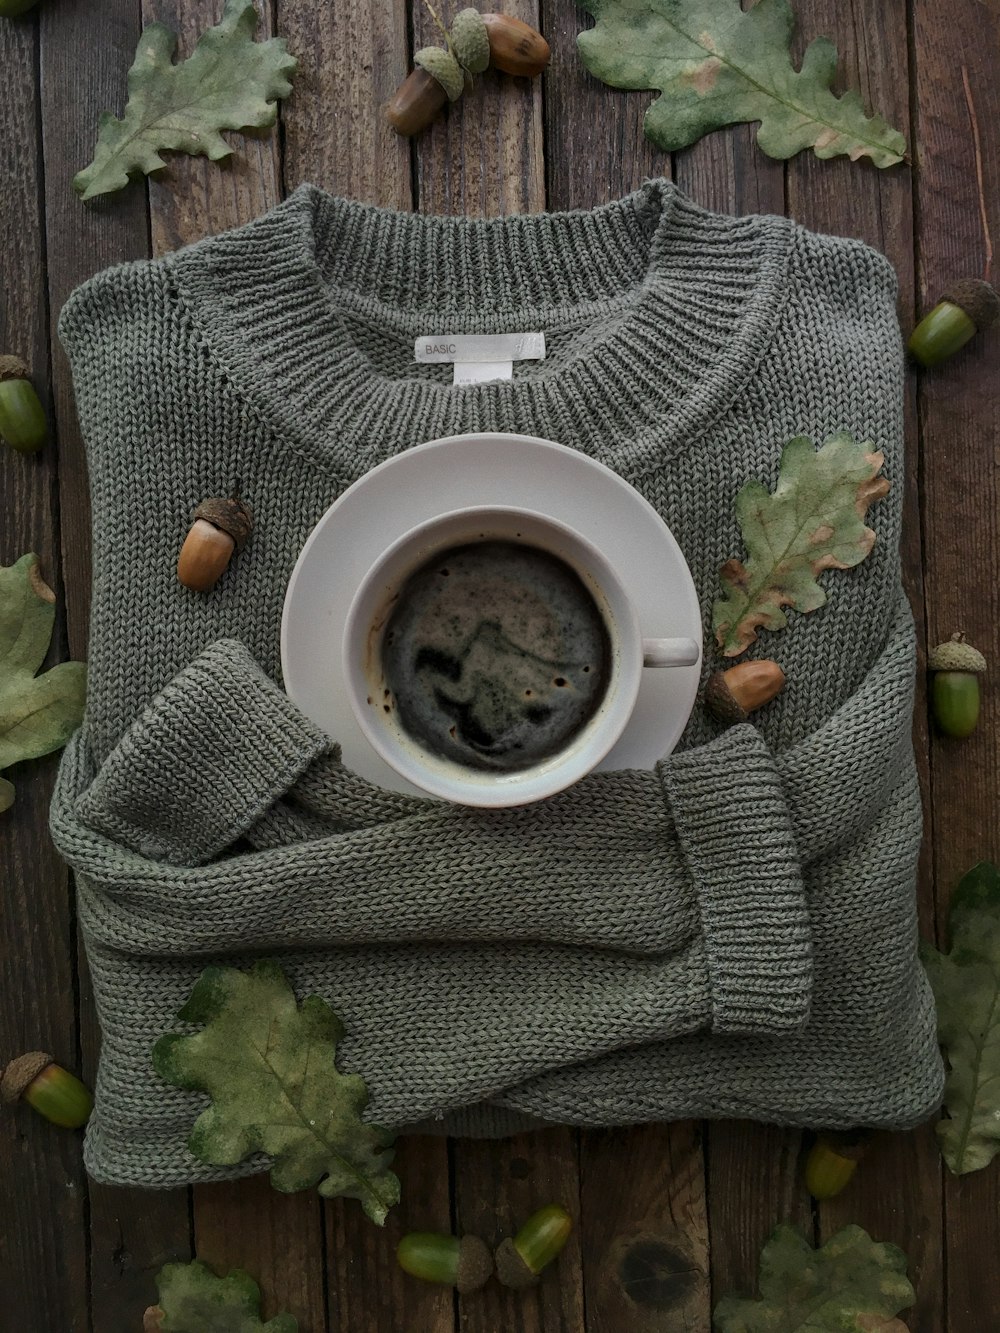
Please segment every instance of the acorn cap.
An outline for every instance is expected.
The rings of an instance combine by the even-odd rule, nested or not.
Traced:
[[[950,302],[963,310],[976,326],[977,330],[987,329],[1000,318],[1000,297],[991,284],[980,279],[962,279],[953,283],[940,300]]]
[[[705,689],[704,700],[706,706],[712,714],[724,722],[731,724],[748,722],[749,714],[732,694],[723,672],[719,671],[710,677]]]
[[[428,73],[438,81],[444,89],[450,102],[460,98],[465,89],[465,74],[459,62],[451,52],[441,48],[427,47],[419,50],[413,55],[414,64]]]
[[[494,1267],[493,1257],[484,1241],[476,1235],[464,1235],[460,1241],[455,1286],[459,1293],[465,1294],[478,1290],[485,1285],[493,1273]]]
[[[459,12],[452,21],[449,37],[455,56],[460,64],[471,74],[481,73],[488,67],[490,59],[490,50],[488,30],[479,11],[473,8],[466,8]]]
[[[961,634],[956,634],[948,641],[940,644],[931,651],[928,660],[928,667],[931,672],[949,671],[982,674],[987,670],[987,662],[982,653],[966,642]]]
[[[867,1151],[872,1137],[872,1131],[866,1128],[858,1128],[847,1131],[838,1131],[826,1130],[817,1132],[817,1142],[821,1143],[833,1153],[843,1159],[856,1162],[860,1161]]]
[[[247,504],[237,497],[228,498],[212,497],[202,501],[194,511],[194,519],[203,519],[229,534],[233,539],[237,550],[241,552],[253,528],[253,511]]]
[[[533,1272],[525,1262],[511,1238],[505,1238],[497,1248],[494,1258],[497,1275],[500,1282],[509,1288],[522,1289],[535,1285],[539,1280],[539,1276]]]
[[[21,358],[11,355],[0,355],[0,382],[8,380],[28,378],[30,374],[29,367]]]
[[[12,1105],[18,1102],[23,1094],[43,1071],[54,1063],[52,1055],[42,1052],[37,1051],[27,1053],[10,1061],[0,1079],[0,1102],[6,1105]]]

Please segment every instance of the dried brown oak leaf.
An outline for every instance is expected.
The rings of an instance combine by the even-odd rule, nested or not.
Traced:
[[[858,442],[845,430],[829,437],[818,450],[806,436],[790,440],[781,454],[778,483],[773,495],[756,479],[747,482],[736,497],[735,512],[749,554],[745,562],[734,558],[725,563],[720,570],[724,593],[714,604],[713,625],[718,646],[724,657],[738,657],[756,640],[758,629],[779,630],[787,625],[786,606],[807,614],[826,604],[827,594],[816,580],[821,571],[855,567],[870,553],[877,536],[863,521],[870,505],[886,495],[891,483],[879,474],[885,458],[867,442]]]

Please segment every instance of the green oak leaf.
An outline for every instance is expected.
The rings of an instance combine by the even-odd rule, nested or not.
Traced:
[[[323,1196],[359,1198],[366,1214],[380,1226],[401,1192],[397,1177],[387,1169],[393,1155],[391,1134],[360,1119],[369,1097],[362,1077],[340,1073],[335,1067],[336,1042],[345,1034],[342,1023],[322,998],[310,995],[300,1004],[278,964],[261,960],[248,973],[229,967],[209,967],[203,972],[178,1018],[204,1027],[196,1035],[169,1034],[158,1041],[153,1050],[153,1065],[162,1078],[179,1087],[207,1092],[213,1104],[198,1117],[189,1140],[191,1153],[212,1165],[234,1165],[258,1150],[272,1158],[270,1178],[275,1189],[289,1193],[316,1185]]]
[[[965,874],[951,898],[948,916],[949,953],[943,954],[927,943],[921,944],[921,955],[936,999],[939,1035],[949,1066],[944,1097],[947,1116],[935,1127],[943,1157],[954,1174],[963,1174],[986,1167],[1000,1151],[1000,869],[984,861]]]
[[[261,1293],[255,1281],[242,1270],[233,1270],[225,1277],[219,1277],[205,1264],[197,1260],[187,1263],[171,1263],[164,1266],[157,1275],[158,1306],[147,1311],[144,1328],[169,1333],[298,1333],[298,1321],[288,1314],[279,1314],[265,1323],[260,1316]]]
[[[893,1316],[914,1303],[916,1294],[906,1275],[907,1257],[894,1245],[874,1242],[867,1232],[855,1224],[844,1227],[820,1248],[815,1250],[795,1227],[783,1223],[776,1228],[762,1249],[759,1271],[760,1299],[725,1297],[715,1307],[713,1325],[717,1333],[872,1333],[873,1329],[891,1333],[905,1333],[905,1326]]]
[[[877,476],[885,458],[868,443],[857,443],[848,432],[838,432],[817,449],[807,437],[797,437],[786,445],[781,455],[778,484],[773,495],[757,480],[746,482],[736,498],[735,511],[749,555],[746,562],[729,559],[719,571],[725,594],[714,603],[713,624],[719,649],[726,658],[741,655],[757,637],[757,628],[777,630],[788,625],[783,606],[808,614],[825,604],[827,595],[815,578],[823,569],[847,569],[860,563],[874,547],[875,534],[863,521],[869,505],[889,492],[889,480]]]
[[[597,20],[596,27],[579,35],[578,46],[588,71],[613,87],[662,91],[643,120],[646,136],[665,151],[681,150],[711,131],[730,124],[759,120],[757,141],[764,153],[783,160],[809,147],[822,159],[844,154],[855,160],[866,155],[880,168],[900,162],[907,152],[904,137],[878,116],[867,118],[860,96],[852,90],[837,98],[830,87],[836,71],[837,49],[827,38],[817,38],[807,48],[799,72],[793,67],[789,49],[795,19],[788,0],[762,0],[744,13],[738,0],[578,0]]]
[[[55,622],[55,596],[40,577],[37,555],[28,553],[10,567],[0,566],[0,771],[22,760],[40,757],[64,746],[82,721],[85,700],[86,666],[76,662],[62,663],[37,676],[48,650]],[[14,799],[14,786],[0,777],[0,812],[9,808]]]
[[[252,40],[259,21],[253,0],[227,0],[220,24],[203,32],[192,54],[178,65],[172,62],[178,39],[164,24],[154,23],[142,31],[128,79],[128,101],[121,120],[106,112],[101,115],[94,160],[74,177],[74,187],[84,200],[124,188],[133,175],[148,174],[166,165],[160,153],[170,150],[205,156],[216,162],[233,152],[219,131],[273,126],[277,116],[277,99],[288,97],[297,61],[288,54],[285,39]]]

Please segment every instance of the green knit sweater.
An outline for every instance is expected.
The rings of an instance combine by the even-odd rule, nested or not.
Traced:
[[[61,317],[89,459],[94,515],[94,576],[87,720],[63,759],[51,821],[56,842],[78,875],[80,913],[103,1033],[96,1109],[87,1134],[87,1166],[102,1181],[166,1186],[260,1169],[260,1160],[223,1172],[194,1161],[185,1142],[203,1098],[161,1084],[149,1056],[209,961],[277,958],[301,995],[318,991],[347,1024],[340,1062],[368,1082],[371,1119],[390,1126],[495,1135],[542,1121],[601,1126],[691,1116],[747,1116],[791,1125],[911,1125],[932,1113],[942,1088],[932,1004],[916,955],[914,876],[922,820],[910,744],[914,635],[899,579],[902,357],[889,264],[860,243],[816,236],[779,217],[731,218],[703,211],[665,182],[651,182],[630,197],[587,212],[478,221],[419,218],[342,201],[306,186],[258,221],[165,258],[106,271],[74,293]],[[558,798],[525,809],[482,813],[379,790],[344,769],[335,744],[292,706],[279,685],[279,620],[287,578],[312,527],[345,487],[379,461],[426,440],[466,431],[513,431],[547,437],[595,456],[627,478],[660,512],[685,550],[707,622],[722,561],[741,550],[733,499],[749,477],[774,487],[781,447],[797,433],[819,440],[842,427],[884,449],[893,491],[872,511],[878,544],[858,570],[831,576],[829,604],[755,647],[784,666],[790,685],[754,726],[723,730],[697,706],[678,751],[653,770],[592,775]],[[173,572],[192,508],[204,495],[227,494],[238,477],[257,517],[252,541],[210,595],[188,593]],[[546,331],[546,360],[518,363],[512,381],[453,387],[449,367],[412,362],[413,337],[442,326],[453,332]]]

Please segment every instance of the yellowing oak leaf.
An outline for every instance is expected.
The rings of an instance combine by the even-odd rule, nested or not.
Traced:
[[[759,482],[751,479],[739,492],[734,508],[749,555],[745,562],[735,558],[726,562],[720,571],[725,594],[714,604],[713,625],[719,647],[725,657],[739,656],[756,639],[758,627],[776,631],[786,626],[785,606],[808,614],[825,604],[827,596],[815,577],[826,569],[848,569],[862,562],[875,544],[875,533],[863,521],[870,505],[888,493],[890,482],[879,474],[885,458],[868,443],[857,443],[847,431],[832,436],[817,450],[806,436],[788,442],[781,455],[778,484],[773,495]]]
[[[64,746],[82,721],[85,700],[86,666],[77,662],[62,663],[37,676],[49,648],[55,622],[55,596],[41,578],[36,554],[26,554],[10,567],[0,566],[0,771],[23,760],[39,757]],[[9,808],[14,799],[14,784],[0,777],[0,812]]]
[[[956,888],[949,903],[948,924],[949,953],[943,955],[927,943],[921,945],[921,955],[936,999],[939,1037],[949,1064],[943,1103],[948,1116],[935,1127],[943,1157],[954,1174],[963,1174],[986,1167],[1000,1151],[1000,868],[984,861],[967,873]]]
[[[848,1225],[815,1250],[795,1227],[783,1223],[776,1228],[761,1251],[759,1275],[760,1299],[724,1297],[714,1310],[713,1328],[719,1333],[876,1333],[905,1333],[905,1326],[894,1315],[915,1302],[916,1294],[906,1275],[906,1255],[894,1245],[876,1242],[860,1226]]]
[[[399,1197],[399,1181],[388,1168],[393,1155],[392,1135],[360,1118],[369,1097],[362,1077],[340,1073],[335,1066],[336,1044],[343,1035],[343,1024],[320,996],[310,995],[299,1004],[279,965],[262,960],[247,973],[231,967],[207,967],[178,1018],[204,1027],[194,1035],[167,1034],[153,1048],[153,1064],[159,1076],[176,1086],[208,1092],[213,1104],[197,1118],[188,1144],[194,1156],[213,1165],[234,1165],[256,1151],[271,1157],[271,1185],[284,1193],[317,1186],[323,1196],[359,1198],[366,1214],[380,1226]]]
[[[900,162],[907,152],[904,137],[878,116],[867,117],[859,95],[852,91],[838,97],[831,90],[837,63],[836,47],[824,37],[808,45],[799,71],[793,67],[789,47],[795,20],[788,0],[761,0],[744,12],[738,0],[578,0],[598,20],[594,29],[581,33],[577,42],[585,65],[598,78],[615,87],[662,91],[645,116],[645,134],[665,152],[684,148],[712,130],[734,123],[760,121],[756,140],[764,152],[781,160],[809,147],[822,159],[844,154],[855,160],[866,155],[880,168]]]
[[[74,187],[84,200],[123,188],[131,176],[150,173],[166,165],[160,153],[169,150],[205,156],[216,162],[233,152],[219,131],[273,126],[277,112],[277,100],[288,96],[297,61],[288,54],[284,39],[252,40],[259,21],[253,0],[227,0],[221,22],[203,33],[190,57],[178,64],[171,63],[178,42],[175,34],[158,22],[143,29],[128,77],[129,99],[121,120],[106,112],[101,116],[94,161],[74,177]]]

